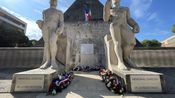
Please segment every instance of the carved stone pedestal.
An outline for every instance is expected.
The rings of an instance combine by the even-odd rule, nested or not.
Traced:
[[[126,86],[127,91],[133,93],[162,93],[166,91],[165,86],[165,81],[163,75],[164,74],[152,72],[151,71],[147,71],[135,69],[130,69],[132,70],[113,70],[113,72],[119,76],[124,79]]]
[[[33,69],[35,70],[31,70],[17,73],[16,72],[13,76],[11,90],[11,92],[47,92],[50,84],[52,81],[52,80],[57,74],[55,70],[49,69],[44,70],[40,69]]]
[[[107,68],[117,75],[123,79],[124,79],[126,86],[127,91],[133,93],[161,93],[166,91],[165,86],[165,82],[163,76],[163,74],[154,72],[141,70],[139,69],[123,70],[118,68],[118,61],[116,54],[114,50],[114,44],[112,40],[110,35],[106,35],[104,39],[105,39],[106,49],[106,50]]]

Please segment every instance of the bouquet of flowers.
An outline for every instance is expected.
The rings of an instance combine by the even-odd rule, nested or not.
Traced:
[[[78,66],[74,68],[73,67],[73,71],[81,71],[85,72],[98,71],[105,68],[103,67],[105,66],[100,66],[102,65],[98,66]]]
[[[102,71],[101,69],[99,73],[102,78],[102,80],[105,84],[108,89],[112,92],[116,94],[124,94],[126,91],[126,89],[123,82],[121,78],[120,78],[116,75],[114,74],[109,70],[102,69]]]
[[[60,74],[57,78],[53,79],[49,87],[49,90],[47,94],[50,95],[55,95],[59,92],[62,92],[63,89],[67,88],[70,84],[74,77],[74,76],[73,72],[68,72],[70,73],[65,73],[61,75]]]

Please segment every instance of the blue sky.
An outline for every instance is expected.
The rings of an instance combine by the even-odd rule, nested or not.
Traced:
[[[132,17],[137,21],[140,26],[141,30],[140,34],[136,34],[136,37],[141,41],[145,39],[156,39],[160,41],[162,41],[167,38],[173,35],[171,31],[172,25],[175,24],[175,8],[174,3],[175,5],[175,0],[122,0],[121,4],[122,6],[126,6],[130,8]],[[41,19],[42,19],[42,10],[43,10],[49,7],[49,0],[0,0],[0,7],[1,7],[9,12],[14,15],[18,17],[28,23],[28,26],[26,35],[31,39],[40,39],[42,35],[41,32],[38,27],[35,23],[36,20]],[[58,9],[62,10],[64,12],[68,9],[75,0],[58,0]],[[107,1],[105,0],[100,0],[103,4]]]

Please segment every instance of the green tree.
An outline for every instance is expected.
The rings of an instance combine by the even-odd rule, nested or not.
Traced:
[[[10,26],[7,24],[0,24],[0,47],[16,47],[14,46],[23,47],[28,47],[29,45],[29,40],[27,36],[20,30],[13,27],[14,26]]]
[[[161,47],[161,43],[157,40],[144,40],[143,42],[142,40],[142,45],[145,47]]]
[[[36,47],[38,41],[36,40],[30,40],[31,47]]]
[[[175,23],[172,28],[172,32],[175,33]]]

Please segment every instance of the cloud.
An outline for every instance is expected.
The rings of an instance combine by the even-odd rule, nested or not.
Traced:
[[[50,0],[33,0],[34,2],[38,4],[43,6],[47,6],[47,4],[48,4]]]
[[[131,11],[136,18],[139,19],[141,18],[146,20],[148,22],[153,23],[157,25],[162,25],[162,22],[164,21],[162,21],[157,13],[158,12],[150,11],[153,9],[150,9],[153,2],[153,0],[131,0],[131,4],[130,7]]]
[[[34,21],[30,19],[28,19],[24,17],[19,17],[19,18],[27,23],[27,27],[26,36],[28,36],[30,40],[33,39],[39,40],[42,36],[41,30],[38,28],[38,26],[35,21]]]
[[[158,29],[156,28],[151,31],[142,32],[136,35],[137,38],[141,38],[139,39],[140,41],[147,40],[151,40],[155,39],[160,41],[160,42],[166,39],[168,39],[166,38],[172,36],[172,32],[171,34],[170,31],[163,29]]]
[[[35,21],[30,19],[26,17],[24,17],[21,15],[12,11],[5,7],[2,7],[2,8],[11,14],[17,17],[23,21],[27,23],[26,37],[27,35],[31,41],[31,39],[34,39],[39,40],[42,36],[41,30],[39,29]]]
[[[58,7],[57,8],[64,12],[69,8],[69,6],[76,0],[58,0]],[[49,1],[51,0],[33,0],[33,1],[41,6],[45,7],[43,8],[48,8],[49,6]]]
[[[9,2],[14,4],[15,2],[15,4],[20,3],[25,0],[3,0],[8,3],[9,3]]]
[[[34,9],[34,13],[35,12],[39,14],[43,14],[42,13],[40,10],[36,9]]]
[[[158,18],[158,17],[157,13],[154,13],[150,15],[147,20],[148,21],[154,20]]]
[[[163,36],[164,36],[171,33],[170,32],[170,31],[164,29],[157,28],[153,29],[151,32],[145,33],[144,34],[144,35],[155,36],[160,36],[158,35]]]
[[[64,12],[66,11],[75,0],[58,0],[58,9],[59,9]]]
[[[152,13],[147,16],[147,21],[153,23],[153,22],[158,25],[162,24],[162,20],[161,20],[156,12]]]
[[[155,30],[155,33],[153,33],[159,35],[163,36],[171,33],[169,32],[171,31],[161,30],[157,30],[159,29]]]
[[[146,15],[148,11],[151,6],[153,0],[131,0],[131,3],[130,8],[132,12],[136,18],[141,18]]]

